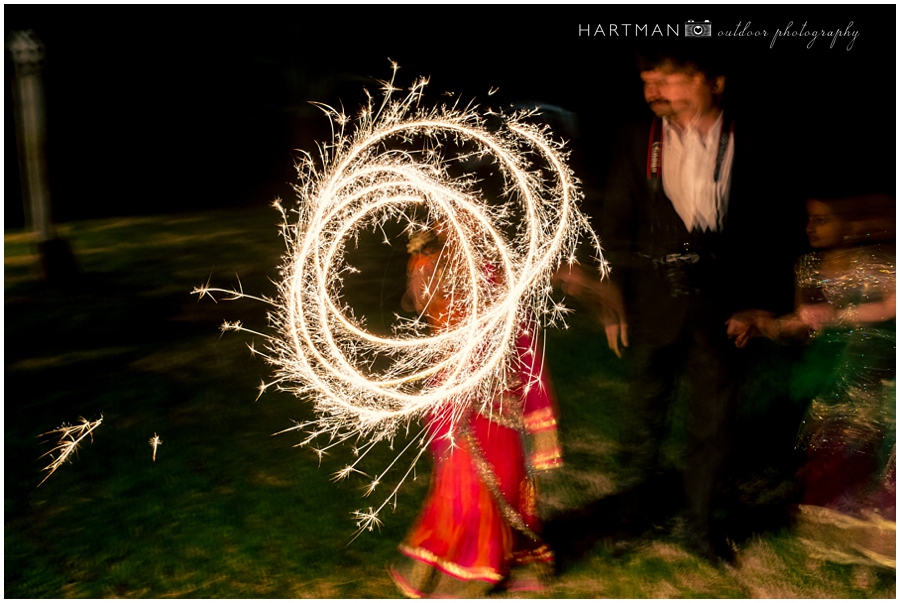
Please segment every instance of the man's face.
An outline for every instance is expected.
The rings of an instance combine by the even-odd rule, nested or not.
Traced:
[[[724,85],[724,78],[718,78],[715,82],[711,82],[700,72],[679,71],[668,65],[664,65],[649,71],[641,72],[640,76],[644,84],[644,96],[652,111],[659,117],[668,117],[684,124],[697,117],[705,114],[716,105],[716,93],[720,93]]]

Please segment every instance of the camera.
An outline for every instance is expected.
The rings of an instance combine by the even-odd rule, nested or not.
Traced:
[[[671,297],[676,297],[688,296],[698,292],[700,275],[697,264],[700,260],[700,256],[696,253],[689,253],[685,254],[670,254],[661,260],[657,260],[657,264],[663,271],[668,292]]]
[[[685,23],[684,37],[711,37],[711,24],[707,19],[701,23],[690,20]]]

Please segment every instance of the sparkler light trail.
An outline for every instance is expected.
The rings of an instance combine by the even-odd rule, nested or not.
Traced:
[[[59,438],[55,446],[49,451],[40,457],[50,456],[54,460],[41,471],[49,471],[44,478],[38,485],[39,488],[62,464],[66,462],[82,440],[89,435],[93,441],[92,431],[102,423],[102,416],[94,422],[79,417],[80,424],[70,425],[65,423],[56,429],[43,433],[39,437],[55,434],[59,434]]]
[[[277,368],[274,381],[260,386],[260,394],[272,386],[312,400],[317,419],[288,428],[307,434],[299,445],[312,445],[320,458],[339,443],[351,443],[357,458],[334,476],[339,480],[354,472],[369,477],[368,497],[405,452],[414,456],[399,483],[414,472],[415,463],[427,447],[428,431],[420,431],[384,472],[372,477],[355,468],[377,442],[392,439],[429,411],[445,411],[452,425],[468,407],[489,400],[507,388],[507,375],[515,374],[516,340],[524,318],[533,317],[545,325],[560,324],[567,309],[551,299],[551,277],[562,264],[575,262],[575,248],[583,234],[591,240],[603,272],[606,268],[597,238],[577,206],[582,194],[567,163],[563,145],[550,138],[547,128],[530,123],[536,111],[505,114],[457,104],[422,108],[426,79],[417,80],[403,99],[394,100],[396,63],[392,80],[383,83],[381,100],[372,97],[355,117],[322,104],[334,130],[332,143],[320,146],[318,157],[307,153],[300,159],[297,218],[291,223],[279,201],[275,204],[285,218],[282,227],[288,250],[282,262],[278,295],[269,321],[277,331],[261,354]],[[439,225],[446,232],[448,264],[459,267],[440,287],[449,288],[451,302],[467,319],[449,329],[431,334],[423,315],[412,319],[397,316],[391,337],[371,333],[342,296],[344,276],[357,270],[346,261],[347,246],[364,230],[383,231],[387,223],[400,223],[411,236]],[[496,194],[484,193],[468,165],[484,165],[498,184]],[[379,508],[355,514],[361,531],[378,524],[377,514],[397,493],[399,482]],[[243,291],[212,289],[207,285],[194,290],[202,297],[218,291],[245,298]],[[496,267],[496,278],[485,278],[485,265]],[[226,323],[222,330],[244,330],[240,323]],[[320,448],[315,442],[324,437],[329,442]]]

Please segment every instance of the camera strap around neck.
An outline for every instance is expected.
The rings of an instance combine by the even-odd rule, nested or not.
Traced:
[[[657,190],[661,181],[664,138],[664,126],[662,118],[655,117],[651,125],[647,156],[647,178],[652,190]],[[714,173],[714,182],[718,183],[727,149],[730,135],[733,134],[734,127],[732,121],[724,121],[720,134]]]

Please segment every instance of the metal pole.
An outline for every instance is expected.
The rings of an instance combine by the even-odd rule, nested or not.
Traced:
[[[26,215],[30,215],[31,224],[39,244],[54,237],[50,214],[50,198],[47,174],[46,155],[46,127],[44,94],[41,76],[41,64],[44,57],[44,47],[40,40],[30,31],[12,32],[8,46],[15,65],[15,89],[17,128],[20,141],[20,151],[23,155],[22,166],[23,191],[26,201]]]
[[[51,207],[46,154],[46,112],[42,73],[42,62],[44,58],[44,46],[32,30],[11,32],[7,45],[15,64],[14,93],[15,110],[26,215],[34,232],[41,262],[40,266],[43,277],[49,282],[67,282],[78,273],[78,269],[68,242],[56,235],[51,219]]]

